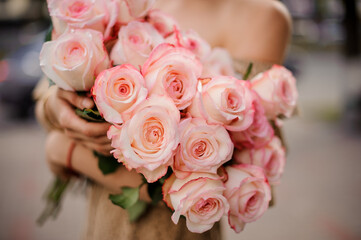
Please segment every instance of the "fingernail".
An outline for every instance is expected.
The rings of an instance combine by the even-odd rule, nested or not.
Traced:
[[[82,104],[84,108],[92,108],[93,106],[94,105],[92,100],[88,98],[84,98],[86,99],[83,99]]]

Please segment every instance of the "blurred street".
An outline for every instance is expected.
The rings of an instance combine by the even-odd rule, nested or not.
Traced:
[[[289,150],[288,160],[282,182],[276,189],[276,206],[271,209],[257,222],[246,225],[245,231],[237,235],[226,227],[224,232],[226,240],[241,239],[281,239],[353,240],[361,239],[361,184],[361,137],[353,131],[353,127],[347,117],[341,117],[345,96],[353,89],[360,89],[361,61],[356,59],[348,65],[339,54],[333,51],[321,52],[307,52],[292,47],[290,57],[297,56],[298,83],[300,98],[300,116],[294,118],[285,122],[285,134]],[[86,196],[70,194],[66,196],[64,206],[57,220],[47,222],[42,228],[36,227],[35,220],[44,206],[41,197],[52,177],[45,163],[44,150],[45,133],[33,119],[26,122],[10,122],[4,118],[0,107],[0,167],[1,171],[0,178],[0,239],[9,240],[57,240],[80,239],[86,214]],[[358,81],[351,81],[351,76],[358,76]]]

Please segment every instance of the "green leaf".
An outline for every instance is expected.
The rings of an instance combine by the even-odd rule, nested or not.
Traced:
[[[109,197],[113,204],[117,205],[123,208],[123,209],[127,209],[134,205],[138,200],[139,198],[139,187],[134,188],[126,187],[122,187],[122,193],[120,194],[114,195],[110,194]]]
[[[105,156],[95,151],[93,153],[98,159],[98,166],[104,175],[110,174],[116,171],[121,165],[113,156]]]
[[[244,80],[248,80],[249,77],[253,67],[253,62],[250,62],[247,68],[246,73],[245,73],[243,78]]]
[[[84,109],[77,109],[75,110],[76,114],[84,119],[89,120],[87,121],[98,122],[103,122],[105,121],[103,117],[101,115],[98,110],[95,110],[86,108]]]
[[[44,42],[51,41],[52,39],[52,37],[53,25],[51,24],[47,31],[46,35],[45,36]]]
[[[147,203],[144,201],[138,200],[134,205],[127,209],[129,216],[130,221],[133,222],[139,219],[146,210],[147,206]]]
[[[53,81],[49,78],[47,78],[49,85],[50,88],[51,86],[56,85],[54,81]]]
[[[54,218],[57,216],[61,207],[63,197],[70,183],[70,180],[63,180],[58,177],[53,181],[53,182],[46,192],[45,198],[46,202],[46,204],[45,208],[40,215],[37,220],[37,224],[41,226],[51,217]]]

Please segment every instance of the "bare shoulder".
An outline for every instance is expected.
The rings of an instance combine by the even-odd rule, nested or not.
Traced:
[[[263,5],[262,11],[264,11],[265,15],[265,21],[269,20],[273,21],[274,25],[277,27],[281,28],[287,32],[288,34],[291,30],[292,26],[292,22],[290,14],[288,10],[283,3],[279,1],[272,0],[270,1],[265,1],[268,3]]]
[[[292,22],[290,14],[288,10],[282,2],[274,0],[229,0],[224,3],[225,8],[225,12],[228,12],[229,17],[236,22],[243,21],[245,17],[250,22],[255,22],[259,24],[269,24],[271,20],[272,25],[276,25],[284,27],[291,29]]]
[[[233,52],[234,56],[243,59],[259,61],[281,63],[284,57],[287,47],[292,26],[291,18],[288,10],[281,2],[273,0],[229,0],[223,9],[227,17],[222,18],[226,21],[222,24],[226,26],[224,36],[224,45]]]

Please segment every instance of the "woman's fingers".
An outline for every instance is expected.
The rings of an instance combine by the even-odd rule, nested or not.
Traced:
[[[107,132],[111,124],[104,122],[100,123],[96,122],[90,122],[78,116],[75,112],[74,107],[81,108],[90,108],[94,106],[94,102],[90,99],[86,97],[79,96],[75,93],[58,89],[54,97],[49,102],[49,112],[51,112],[53,117],[57,123],[65,132],[66,136],[80,143],[90,149],[105,155],[109,155],[112,148],[110,145],[110,141],[107,137]]]
[[[73,132],[77,132],[84,135],[85,137],[89,137],[90,138],[95,137],[106,136],[106,134],[110,126],[110,124],[105,122],[104,123],[100,123],[88,122],[88,121],[77,116],[73,108],[64,101],[61,107],[60,105],[58,110],[59,112],[58,120],[61,127],[63,128],[72,130]]]
[[[58,97],[63,99],[70,103],[72,105],[80,109],[88,108],[92,108],[94,107],[94,103],[92,99],[88,97],[83,96],[79,96],[77,93],[69,91],[61,90],[63,89],[58,89],[57,92]]]
[[[78,140],[77,142],[82,145],[89,149],[93,150],[105,156],[110,156],[113,155],[109,152],[114,149],[110,144],[104,144],[104,145],[93,143],[91,142]]]
[[[70,129],[65,129],[65,134],[69,137],[73,139],[81,141],[85,141],[92,142],[96,144],[102,144],[102,145],[106,144],[110,144],[111,142],[111,140],[105,135],[104,135],[97,137],[88,137],[83,134],[80,133],[72,130]]]

